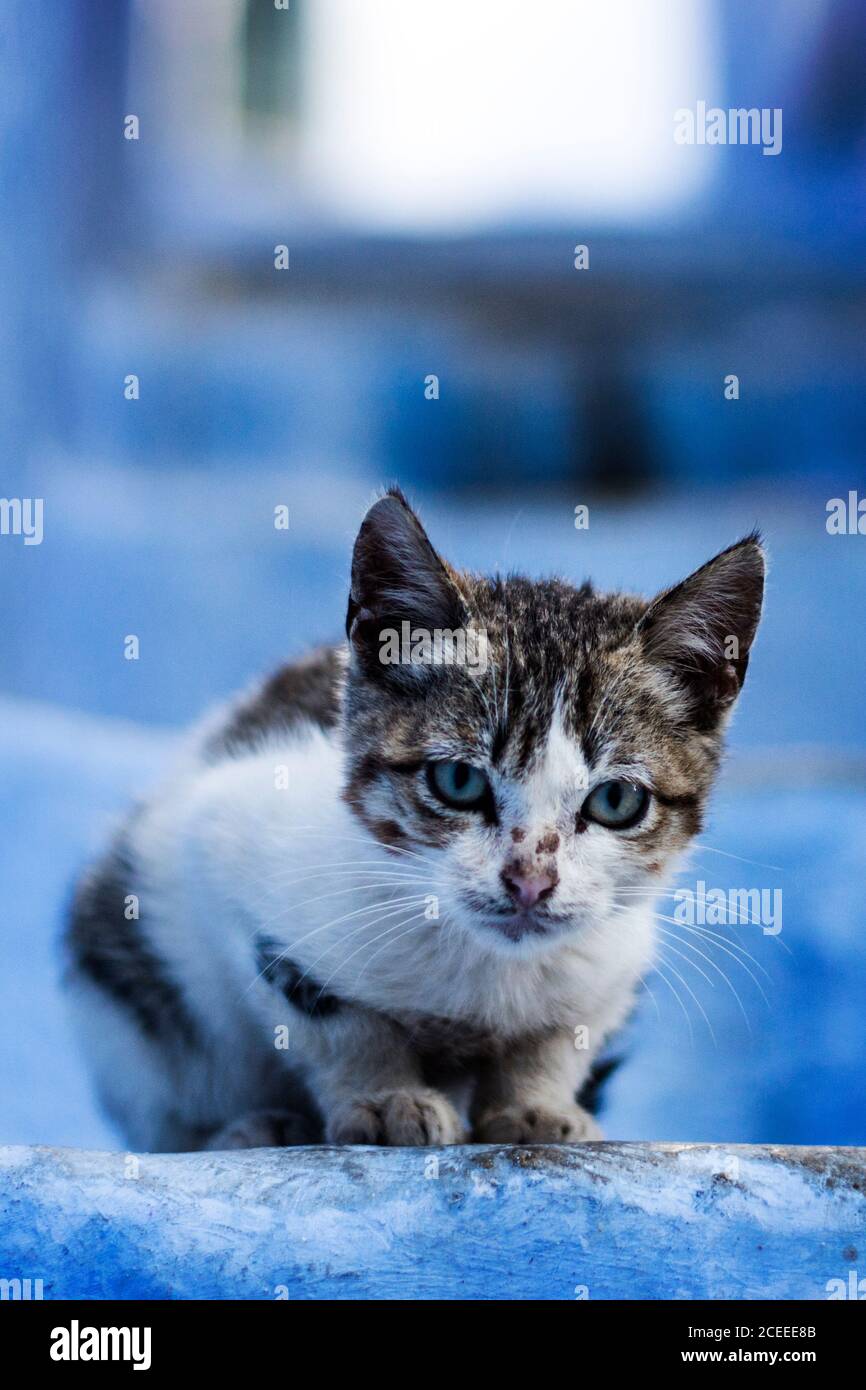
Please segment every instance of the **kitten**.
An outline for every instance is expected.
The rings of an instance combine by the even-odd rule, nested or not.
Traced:
[[[481,1142],[579,1141],[601,1137],[594,1119],[576,1100],[604,1043],[629,1014],[637,985],[654,959],[653,895],[696,833],[720,757],[722,731],[744,678],[762,604],[764,561],[758,537],[748,536],[652,602],[555,580],[489,577],[455,571],[439,557],[400,491],[392,489],[368,510],[354,547],[346,643],[287,666],[200,734],[166,787],[134,811],[109,854],[79,888],[68,936],[71,994],[103,1102],[133,1148],[160,1150],[317,1142],[415,1145]],[[422,643],[411,660],[384,660],[385,636],[408,630],[472,635],[463,664],[433,659]]]

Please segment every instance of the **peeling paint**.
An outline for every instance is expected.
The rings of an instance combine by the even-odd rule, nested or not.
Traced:
[[[138,1178],[125,1178],[116,1153],[0,1147],[0,1276],[42,1279],[48,1298],[276,1298],[286,1288],[290,1298],[372,1298],[573,1299],[575,1286],[586,1286],[590,1298],[827,1298],[828,1280],[846,1280],[866,1242],[866,1149],[612,1143],[574,1146],[471,1146],[439,1150],[307,1148],[215,1154],[140,1155]]]

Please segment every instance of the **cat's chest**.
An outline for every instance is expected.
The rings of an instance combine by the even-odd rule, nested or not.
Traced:
[[[495,968],[476,972],[469,970],[451,990],[437,988],[438,982],[428,977],[423,998],[391,999],[384,1011],[404,1028],[416,1053],[458,1068],[467,1061],[499,1058],[520,1041],[571,1026],[581,1014],[582,983],[567,966],[548,976],[536,970],[498,972]]]
[[[463,1019],[408,1010],[396,1012],[395,1019],[404,1029],[414,1051],[432,1066],[458,1069],[469,1062],[501,1056],[507,1045],[507,1039],[494,1028]]]

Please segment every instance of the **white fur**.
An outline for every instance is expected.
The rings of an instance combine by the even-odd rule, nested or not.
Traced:
[[[340,797],[344,766],[338,737],[310,728],[269,740],[255,751],[210,765],[194,757],[186,758],[172,781],[135,821],[132,845],[141,876],[141,929],[177,981],[208,1045],[178,1068],[142,1036],[122,1010],[86,983],[77,985],[76,996],[85,1041],[107,1105],[140,1148],[189,1145],[194,1126],[227,1122],[278,1099],[282,1068],[299,1069],[319,1092],[335,1049],[354,1046],[346,1034],[303,1016],[258,975],[251,942],[264,931],[320,986],[399,1022],[423,1014],[456,1021],[508,1040],[551,1027],[570,1035],[579,1024],[589,1028],[590,1048],[577,1057],[572,1085],[579,1082],[605,1037],[622,1022],[630,1007],[636,982],[650,964],[653,939],[651,905],[614,910],[615,888],[638,881],[614,836],[595,825],[575,836],[573,819],[587,792],[588,770],[557,715],[538,768],[526,782],[504,788],[498,841],[488,826],[460,835],[447,850],[388,851],[365,831]],[[466,906],[464,886],[501,898],[499,874],[513,826],[525,831],[526,844],[554,830],[560,834],[558,906],[567,916],[551,937],[510,944]],[[288,1030],[288,1049],[275,1047],[278,1030]]]

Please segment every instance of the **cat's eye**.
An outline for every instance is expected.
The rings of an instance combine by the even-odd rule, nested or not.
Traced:
[[[618,830],[630,828],[638,823],[644,816],[649,804],[649,794],[646,788],[637,783],[625,780],[615,779],[601,783],[592,790],[584,802],[581,812],[583,817],[607,828]]]
[[[427,764],[427,778],[430,789],[444,803],[455,808],[465,810],[482,810],[490,806],[491,788],[486,774],[481,770],[463,761],[435,761]]]

